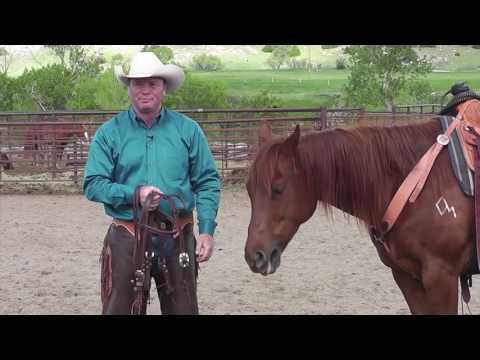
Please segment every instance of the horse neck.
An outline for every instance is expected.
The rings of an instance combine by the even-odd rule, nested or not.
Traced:
[[[392,166],[408,169],[414,161],[408,157],[419,157],[415,154],[406,154],[406,159],[401,159],[402,154],[398,155],[392,160],[392,151],[389,147],[388,141],[378,141],[385,129],[358,131],[354,132],[338,129],[305,137],[299,148],[300,155],[305,171],[305,176],[317,199],[326,209],[333,206],[357,218],[370,225],[379,226],[385,209],[393,194],[400,183],[401,176],[392,176]]]

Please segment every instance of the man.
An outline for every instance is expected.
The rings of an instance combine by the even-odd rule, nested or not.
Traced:
[[[142,52],[133,57],[128,76],[118,67],[116,71],[117,78],[128,87],[128,92],[132,105],[102,125],[96,132],[91,145],[85,170],[84,193],[89,200],[103,203],[107,214],[114,219],[106,235],[102,255],[102,301],[104,314],[130,314],[134,297],[133,279],[135,274],[133,255],[135,240],[132,220],[134,191],[139,185],[139,202],[143,206],[149,194],[154,193],[153,201],[150,195],[148,211],[169,210],[160,194],[178,195],[183,201],[175,202],[176,206],[182,209],[184,216],[191,216],[193,209],[197,208],[199,235],[195,241],[193,226],[185,226],[183,233],[190,260],[190,266],[183,270],[175,260],[170,259],[172,250],[178,257],[178,241],[171,240],[172,244],[159,244],[158,248],[175,247],[161,254],[168,263],[168,275],[162,274],[152,266],[152,274],[156,282],[162,314],[198,314],[196,286],[197,262],[205,262],[212,256],[220,189],[219,175],[205,136],[198,124],[190,118],[162,106],[163,97],[179,88],[184,80],[183,70],[175,65],[164,65],[152,52]]]

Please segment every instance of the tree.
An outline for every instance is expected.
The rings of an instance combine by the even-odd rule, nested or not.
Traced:
[[[116,54],[112,56],[111,60],[111,64],[116,65],[122,65],[125,60],[122,54]]]
[[[262,48],[262,52],[268,53],[272,53],[275,47],[275,45],[266,45]]]
[[[70,110],[93,110],[100,109],[100,106],[97,101],[96,96],[96,92],[98,88],[98,79],[84,76],[77,81],[72,92],[72,97],[67,101],[66,108]]]
[[[63,66],[65,66],[66,59],[67,53],[69,50],[71,46],[72,45],[45,45],[45,48],[49,49],[54,52],[55,55],[60,59],[62,67]]]
[[[5,48],[1,47],[0,48],[0,74],[2,74],[6,75],[11,64],[13,59],[13,53],[8,52]]]
[[[262,48],[262,52],[271,53],[272,53],[277,49],[281,49],[286,50],[287,54],[288,52],[289,57],[295,57],[300,55],[301,53],[299,47],[296,45],[266,45]]]
[[[75,81],[83,76],[95,77],[102,71],[102,65],[107,62],[104,57],[98,54],[90,55],[87,52],[85,48],[79,45],[45,45],[45,47],[53,51],[55,55],[59,58],[62,66],[69,70]]]
[[[168,63],[173,59],[174,55],[172,49],[166,46],[154,45],[145,45],[142,49],[142,51],[149,51],[155,53],[160,60],[164,64]]]
[[[101,55],[96,54],[94,55],[88,55],[86,51],[83,47],[76,45],[71,47],[69,54],[69,63],[67,67],[76,80],[84,76],[91,77],[95,77],[99,75],[102,70],[102,65],[106,63],[105,58]]]
[[[289,60],[300,55],[301,54],[300,50],[297,45],[268,45],[263,48],[263,52],[271,52],[270,57],[266,60],[267,64],[275,70],[278,70],[285,63]]]
[[[411,45],[352,45],[345,48],[345,53],[350,56],[347,67],[350,72],[344,91],[347,98],[347,105],[364,106],[370,105],[374,106],[383,105],[390,111],[392,110],[396,99],[402,91],[410,91],[421,97],[423,92],[427,92],[426,80],[420,79],[431,71],[432,67],[425,57],[420,59]]]
[[[12,111],[14,102],[14,92],[15,94],[14,85],[14,80],[10,78],[4,73],[0,73],[0,111]]]
[[[181,88],[172,94],[168,94],[165,98],[164,103],[168,107],[185,109],[188,108],[224,108],[227,104],[227,93],[225,84],[223,82],[208,80],[203,80],[195,76],[187,71],[185,81]]]
[[[220,57],[213,55],[209,55],[205,53],[200,54],[196,55],[192,58],[192,66],[194,70],[201,71],[214,71],[221,70],[224,66],[220,58]]]
[[[41,110],[65,110],[67,102],[72,96],[74,85],[75,85],[73,77],[69,70],[59,64],[53,64],[39,69],[25,70],[23,74],[17,79],[20,93],[19,95],[33,99],[37,104]]]
[[[113,110],[126,108],[130,104],[128,94],[125,86],[119,83],[114,73],[113,65],[98,77],[95,82],[95,102],[100,109],[107,110]]]

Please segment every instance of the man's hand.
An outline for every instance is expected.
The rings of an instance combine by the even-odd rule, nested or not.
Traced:
[[[208,260],[211,256],[213,252],[214,244],[214,240],[212,236],[208,234],[204,233],[205,234],[200,234],[197,239],[196,253],[198,261],[199,262],[203,262]]]
[[[163,192],[158,188],[154,186],[142,186],[140,189],[140,202],[142,206],[144,206],[146,198],[147,198],[148,194],[152,192],[157,193],[163,194]],[[159,207],[160,199],[161,199],[159,195],[155,195],[151,203],[150,202],[150,207],[146,210],[151,211],[152,211]]]

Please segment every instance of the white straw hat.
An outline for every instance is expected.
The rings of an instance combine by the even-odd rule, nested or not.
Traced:
[[[122,67],[117,65],[115,68],[115,74],[120,81],[127,86],[129,85],[129,79],[134,78],[161,77],[166,83],[167,87],[165,92],[172,92],[178,89],[182,84],[185,78],[184,71],[178,66],[170,64],[164,65],[153,52],[140,52],[133,57],[131,64],[129,74],[125,75]]]

